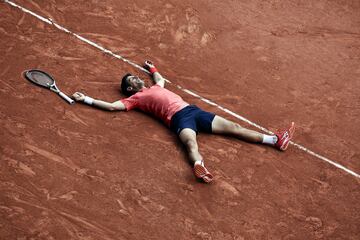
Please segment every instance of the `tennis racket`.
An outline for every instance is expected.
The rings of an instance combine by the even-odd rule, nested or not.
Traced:
[[[75,101],[59,90],[59,89],[56,85],[55,80],[47,73],[43,71],[34,69],[35,70],[28,70],[24,72],[24,75],[26,79],[37,85],[47,88],[61,96],[64,99],[70,104],[74,104],[76,102]]]

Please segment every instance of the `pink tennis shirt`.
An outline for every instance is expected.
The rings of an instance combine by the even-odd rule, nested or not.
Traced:
[[[125,106],[127,111],[137,108],[144,112],[149,113],[162,120],[166,125],[170,127],[171,117],[177,112],[189,105],[178,95],[156,84],[148,88],[144,88],[135,94],[127,98],[120,100]]]

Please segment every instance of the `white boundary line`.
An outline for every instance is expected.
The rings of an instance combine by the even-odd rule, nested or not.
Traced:
[[[74,36],[80,40],[92,46],[113,57],[123,61],[144,72],[148,73],[150,72],[137,64],[132,62],[117,54],[77,34],[72,32],[64,27],[56,23],[50,18],[46,18],[39,15],[11,1],[7,0],[2,0],[6,3],[16,8],[18,8],[24,12],[29,14],[50,25],[52,25],[64,32],[70,34]],[[214,106],[238,119],[251,125],[269,134],[273,133],[269,130],[243,117],[223,107],[212,101],[202,97],[199,95],[191,91],[180,86],[175,84],[177,88],[209,104],[210,105]],[[321,155],[316,153],[305,147],[301,145],[291,141],[290,144],[305,152],[338,168],[360,179],[360,175],[349,169]],[[169,80],[165,79],[166,82],[171,83]]]

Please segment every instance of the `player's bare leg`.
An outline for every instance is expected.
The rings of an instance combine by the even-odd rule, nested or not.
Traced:
[[[291,139],[295,131],[294,123],[291,123],[290,127],[285,130],[278,133],[274,135],[268,135],[257,132],[243,127],[238,124],[228,120],[219,116],[215,116],[215,117],[212,123],[212,132],[216,134],[232,135],[233,136],[248,142],[257,143],[262,143],[272,145],[280,150],[284,151],[286,150]]]
[[[212,174],[205,168],[203,159],[200,153],[199,154],[198,146],[196,138],[196,132],[193,130],[189,128],[185,128],[180,132],[179,137],[181,141],[185,146],[187,148],[188,156],[194,167],[194,172],[195,176],[202,179],[206,182],[211,182],[213,178]]]
[[[232,135],[233,136],[246,141],[249,142],[257,143],[261,143],[263,139],[263,134],[243,127],[238,124],[228,120],[219,116],[215,116],[215,117],[212,123],[212,132],[216,134]]]
[[[198,161],[202,160],[202,157],[198,150],[198,146],[196,138],[196,132],[193,130],[189,128],[185,128],[180,132],[179,137],[181,141],[185,146],[187,150],[189,158],[192,164],[195,164],[196,161]]]

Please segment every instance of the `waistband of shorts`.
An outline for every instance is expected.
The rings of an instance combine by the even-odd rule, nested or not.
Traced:
[[[175,118],[173,117],[175,117],[182,114],[183,113],[190,110],[195,109],[199,109],[196,105],[192,104],[190,104],[186,106],[185,107],[178,111],[172,116],[171,120]]]
[[[170,128],[171,128],[173,121],[184,114],[187,114],[185,113],[192,110],[196,110],[201,109],[195,105],[191,104],[190,104],[186,106],[177,112],[171,117],[170,122]]]

